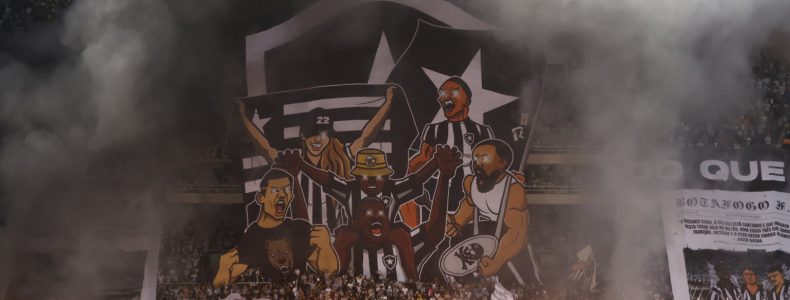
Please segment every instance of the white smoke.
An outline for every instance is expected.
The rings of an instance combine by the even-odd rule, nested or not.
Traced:
[[[216,103],[187,105],[221,108],[242,81],[237,53],[223,53],[216,20],[231,14],[219,0],[206,2],[137,0],[122,1],[84,0],[73,3],[60,23],[38,28],[17,43],[17,47],[57,53],[56,65],[41,67],[0,51],[0,126],[3,136],[0,157],[3,201],[9,210],[5,241],[18,242],[34,228],[45,232],[51,228],[72,232],[80,251],[76,264],[89,260],[95,241],[80,234],[82,228],[68,229],[77,225],[93,228],[97,226],[86,221],[84,207],[102,201],[107,206],[88,211],[122,220],[111,224],[135,223],[123,210],[112,212],[112,197],[85,194],[96,185],[87,181],[90,165],[98,153],[127,149],[135,160],[151,165],[187,154],[196,143],[183,141],[179,106],[187,103],[174,101],[201,93],[187,90],[220,79],[208,92]],[[664,245],[653,186],[631,182],[625,161],[677,156],[678,149],[663,142],[662,134],[693,106],[727,109],[746,90],[742,83],[750,73],[750,57],[775,31],[790,30],[790,2],[780,0],[736,1],[675,0],[655,1],[615,0],[557,0],[535,1],[504,0],[459,2],[492,21],[520,33],[528,47],[545,49],[550,60],[569,62],[575,71],[567,82],[568,91],[583,109],[586,135],[603,137],[600,185],[602,193],[592,201],[590,217],[609,220],[614,230],[600,228],[598,238],[614,242],[608,265],[612,287],[629,287],[622,291],[627,299],[643,298],[641,279]],[[160,174],[144,173],[138,187],[141,192],[161,181]],[[67,287],[78,292],[84,282],[76,279]],[[191,124],[199,124],[200,115],[191,115]],[[200,135],[193,127],[190,137]],[[110,172],[116,175],[126,169]]]
[[[173,160],[199,156],[211,141],[211,132],[200,129],[213,128],[213,132],[223,132],[229,99],[235,96],[243,83],[239,46],[219,42],[228,10],[222,1],[207,2],[134,0],[126,1],[83,0],[72,3],[61,18],[49,23],[35,24],[29,29],[1,36],[10,49],[0,52],[0,133],[3,137],[0,152],[0,170],[3,216],[8,224],[0,230],[0,239],[5,246],[0,249],[0,295],[4,295],[6,281],[25,272],[45,278],[60,274],[50,281],[16,282],[16,296],[43,299],[57,296],[67,299],[86,299],[103,290],[97,264],[113,259],[105,254],[120,249],[146,249],[139,236],[158,233],[158,205],[152,200],[174,168]],[[14,258],[37,252],[55,254],[63,259],[54,265],[28,266],[14,265]]]
[[[587,136],[602,137],[601,159],[598,163],[598,190],[594,192],[584,214],[594,222],[608,224],[603,227],[591,222],[580,226],[593,226],[595,234],[587,237],[591,243],[601,240],[611,248],[603,250],[611,257],[604,267],[613,294],[605,295],[606,299],[643,299],[652,267],[665,253],[657,190],[670,187],[658,182],[634,182],[630,162],[677,158],[680,148],[667,140],[668,134],[679,122],[682,115],[696,114],[701,118],[709,118],[717,114],[735,116],[735,102],[748,92],[752,59],[760,48],[768,46],[769,37],[777,38],[775,33],[790,30],[790,3],[783,1],[595,1],[573,0],[547,1],[513,1],[505,0],[493,5],[476,2],[463,2],[467,6],[484,11],[487,18],[520,32],[528,46],[544,49],[550,62],[567,63],[574,71],[564,83],[565,90],[582,109],[583,129]]]

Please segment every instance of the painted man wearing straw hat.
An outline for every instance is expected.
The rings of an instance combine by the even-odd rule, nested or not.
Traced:
[[[377,149],[363,149],[357,153],[354,167],[351,172],[355,179],[343,180],[331,173],[317,169],[303,162],[300,156],[288,152],[277,160],[278,165],[287,169],[298,169],[320,184],[326,193],[339,201],[351,215],[351,224],[336,229],[335,248],[341,247],[340,267],[351,266],[353,273],[370,275],[381,273],[394,280],[417,279],[419,267],[444,237],[444,220],[447,208],[447,185],[455,174],[455,170],[461,163],[461,153],[455,148],[443,145],[438,147],[431,160],[416,172],[403,179],[393,179],[389,177],[393,172],[387,162],[385,153]],[[424,193],[424,182],[439,169],[440,181],[434,198],[441,198],[445,201],[434,201],[433,209],[440,213],[431,212],[431,221],[412,230],[401,223],[394,221],[394,213],[400,205]],[[350,253],[353,247],[354,257],[352,262]],[[342,229],[344,235],[351,238],[340,238]],[[363,260],[371,263],[364,264]]]
[[[321,186],[324,192],[335,199],[346,208],[346,212],[354,212],[356,204],[366,197],[379,197],[388,204],[389,210],[387,214],[390,220],[394,220],[394,214],[402,203],[423,195],[424,191],[424,184],[437,170],[438,166],[435,159],[430,160],[419,170],[402,179],[389,178],[393,171],[388,163],[385,152],[378,149],[366,148],[358,151],[355,158],[355,164],[350,173],[355,178],[350,180],[343,179],[330,172],[318,169],[309,164],[305,163],[296,151],[287,153],[283,156],[277,158],[277,164],[283,168],[301,171]]]

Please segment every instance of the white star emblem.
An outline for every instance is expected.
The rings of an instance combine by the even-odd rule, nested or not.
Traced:
[[[479,50],[474,57],[469,63],[464,72],[460,77],[467,83],[472,93],[472,102],[469,109],[469,117],[477,123],[484,124],[483,119],[484,113],[495,109],[512,102],[518,98],[514,96],[506,95],[483,89],[482,81],[481,54]],[[456,74],[444,74],[422,67],[425,74],[430,78],[437,90],[447,79]],[[433,123],[439,122],[446,119],[440,106],[432,122]]]
[[[381,84],[386,83],[386,80],[395,66],[395,63],[391,53],[391,50],[388,44],[385,34],[382,32],[380,40],[374,59],[369,78],[367,83],[372,84]]]
[[[386,35],[382,32],[373,62],[373,63],[367,84],[384,84],[395,66],[395,63],[389,46],[387,40]],[[380,142],[374,142],[369,145],[369,147],[384,150]],[[383,103],[384,99],[382,98],[379,103]]]

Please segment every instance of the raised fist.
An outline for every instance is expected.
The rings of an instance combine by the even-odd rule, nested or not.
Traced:
[[[394,97],[395,89],[399,87],[396,85],[392,85],[388,87],[386,93],[386,101],[392,101]]]
[[[286,150],[279,152],[275,160],[275,165],[274,167],[282,169],[286,171],[292,175],[292,176],[296,176],[300,171],[300,167],[303,161],[299,150]]]
[[[437,145],[433,156],[437,163],[438,168],[441,174],[441,175],[450,176],[452,177],[455,173],[455,169],[462,164],[461,153],[459,150],[454,147],[447,145]]]
[[[318,247],[323,246],[327,246],[331,245],[331,240],[330,235],[328,229],[325,225],[314,225],[310,232],[310,245]]]
[[[454,215],[450,214],[448,214],[446,218],[445,234],[450,237],[456,237],[461,231],[461,227],[455,220]]]
[[[234,248],[220,256],[219,263],[219,269],[220,271],[224,271],[226,272],[231,270],[232,266],[238,263],[239,261],[238,254],[238,250]]]

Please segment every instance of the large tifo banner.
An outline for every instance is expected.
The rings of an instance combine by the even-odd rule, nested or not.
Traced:
[[[738,154],[721,154],[709,151],[688,153],[683,161],[685,189],[662,195],[662,208],[674,299],[790,299],[790,201],[790,193],[787,193],[788,181],[787,152],[779,149],[766,149]]]
[[[297,270],[387,277],[394,280],[423,279],[458,281],[497,276],[501,281],[522,284],[541,282],[527,243],[527,217],[522,162],[543,81],[545,63],[541,52],[519,48],[507,41],[518,40],[443,1],[321,1],[285,23],[247,37],[247,83],[250,95],[236,100],[247,146],[243,154],[245,214],[246,231],[236,248],[221,257],[214,284],[230,283],[251,267],[273,278],[286,278]],[[510,228],[504,221],[507,217],[509,224],[525,224]]]

